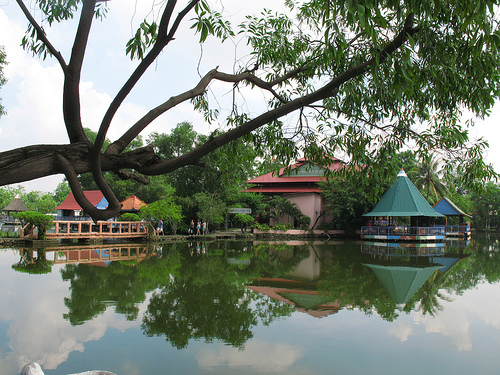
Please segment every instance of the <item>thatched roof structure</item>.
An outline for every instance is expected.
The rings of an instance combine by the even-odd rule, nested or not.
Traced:
[[[8,205],[3,208],[3,211],[8,212],[21,212],[28,211],[28,209],[25,204],[23,200],[20,197],[18,193],[14,198]]]

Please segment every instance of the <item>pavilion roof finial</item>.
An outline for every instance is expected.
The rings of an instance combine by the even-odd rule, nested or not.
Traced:
[[[398,174],[397,177],[407,177],[407,176],[403,168],[402,168]]]

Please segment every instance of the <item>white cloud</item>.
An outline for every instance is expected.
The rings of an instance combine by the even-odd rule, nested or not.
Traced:
[[[302,348],[285,344],[266,342],[253,340],[246,343],[244,349],[239,349],[227,346],[222,346],[217,349],[203,349],[197,354],[198,363],[201,368],[207,369],[225,365],[237,371],[237,367],[250,367],[253,371],[264,372],[285,372],[295,364],[298,359],[302,358],[304,352]]]
[[[398,321],[396,321],[389,326],[388,331],[389,334],[396,337],[397,338],[402,342],[406,342],[411,335],[413,335],[413,329],[411,325],[409,324],[401,323]]]
[[[433,317],[428,315],[424,316],[416,313],[413,315],[415,323],[423,325],[427,333],[438,333],[450,337],[456,347],[460,351],[469,351],[473,350],[473,343],[471,335],[471,327],[473,319],[478,319],[495,328],[500,328],[500,319],[496,313],[500,310],[500,300],[496,298],[490,298],[498,292],[498,285],[482,284],[475,289],[466,291],[461,296],[454,296],[452,302],[447,302],[441,301],[443,310]]]

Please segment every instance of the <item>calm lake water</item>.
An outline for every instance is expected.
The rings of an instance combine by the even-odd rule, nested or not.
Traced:
[[[24,364],[37,361],[47,375],[66,374],[96,369],[112,371],[120,375],[159,374],[493,374],[500,374],[500,259],[498,238],[476,236],[469,242],[457,241],[431,248],[402,248],[350,241],[306,242],[241,242],[179,243],[162,245],[115,245],[48,249],[39,252],[23,249],[0,249],[0,374],[18,374]]]

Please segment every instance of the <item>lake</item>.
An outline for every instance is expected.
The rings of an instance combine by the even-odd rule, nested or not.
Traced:
[[[32,361],[39,362],[46,375],[67,374],[95,369],[108,370],[120,375],[155,374],[430,374],[500,374],[500,270],[499,238],[476,235],[469,241],[451,241],[431,247],[401,247],[356,241],[278,242],[229,241],[151,244],[117,244],[58,247],[35,252],[31,248],[0,249],[0,375],[18,374],[23,366]]]

